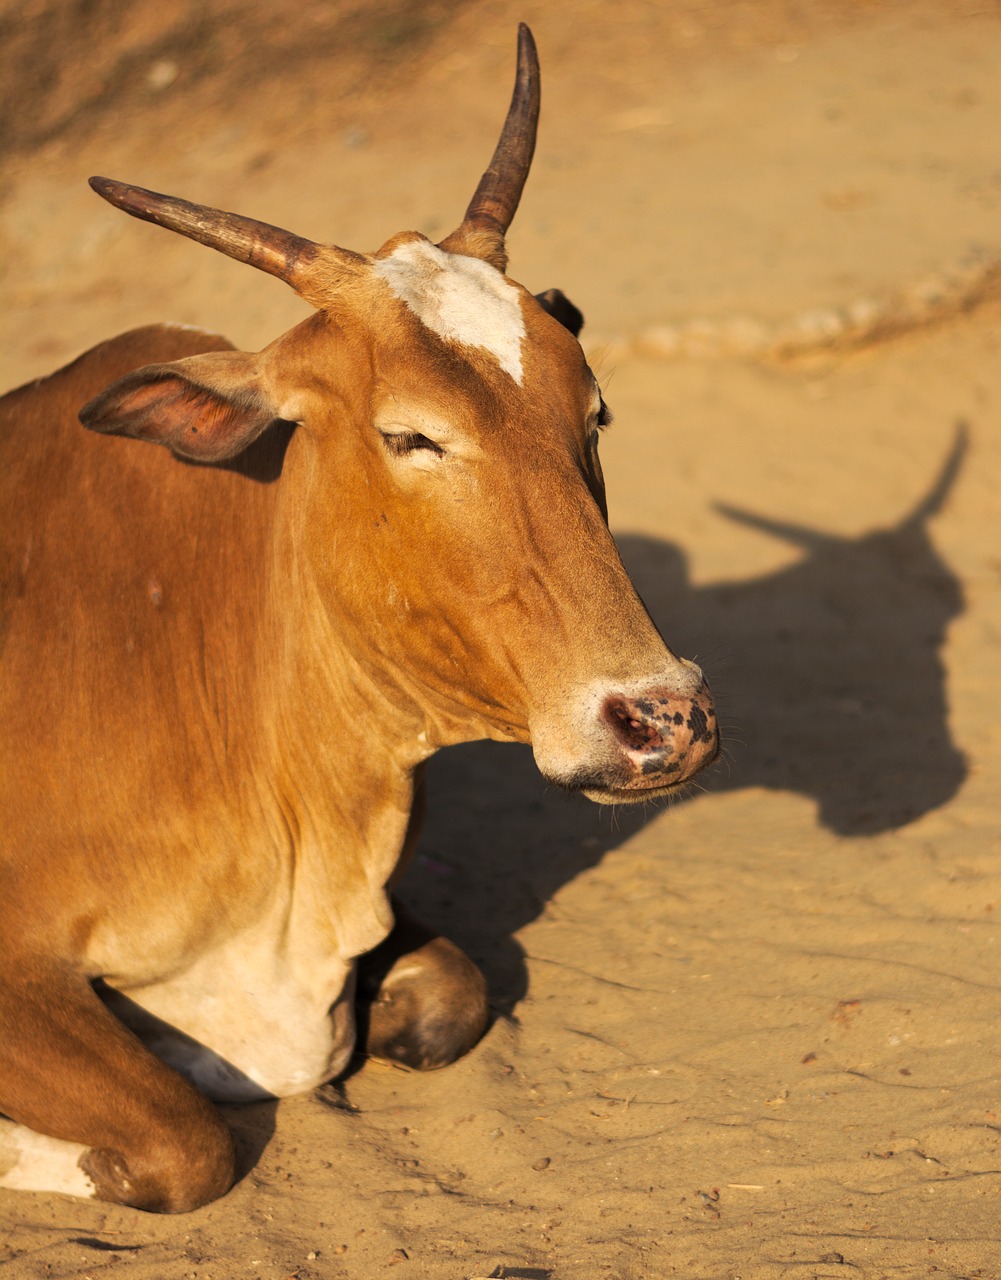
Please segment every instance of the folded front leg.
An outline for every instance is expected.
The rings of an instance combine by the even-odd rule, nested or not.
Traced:
[[[452,942],[426,928],[394,899],[395,928],[380,946],[360,960],[359,982],[359,1042],[368,1054],[425,1070],[446,1066],[470,1050],[484,1033],[489,1019],[487,984],[479,968]]]
[[[153,1211],[174,1212],[192,1209],[224,1194],[234,1179],[234,1155],[230,1132],[212,1105],[178,1074],[154,1057],[101,1003],[86,978],[57,963],[21,958],[9,967],[0,988],[0,1111],[11,1120],[0,1122],[0,1186],[83,1195]]]

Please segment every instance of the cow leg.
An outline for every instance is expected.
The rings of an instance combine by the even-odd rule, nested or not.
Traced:
[[[224,1194],[235,1178],[232,1138],[215,1108],[178,1074],[155,1058],[103,1005],[84,978],[57,965],[9,967],[21,977],[0,984],[0,1112],[11,1119],[0,1122],[0,1186],[83,1195],[154,1211],[175,1212],[193,1209]]]
[[[473,1048],[486,1029],[489,1013],[486,981],[477,966],[453,943],[427,929],[394,899],[395,928],[381,945],[359,961],[359,1042],[368,1054],[425,1070],[446,1066]]]

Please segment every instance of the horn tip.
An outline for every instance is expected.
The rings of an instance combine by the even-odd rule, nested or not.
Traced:
[[[132,189],[126,184],[116,180],[100,176],[93,176],[88,179],[89,186],[100,196],[111,203],[121,206],[125,195]]]
[[[525,22],[519,22],[518,31],[518,57],[519,63],[527,63],[537,71],[538,67],[538,56],[536,43],[531,29]]]

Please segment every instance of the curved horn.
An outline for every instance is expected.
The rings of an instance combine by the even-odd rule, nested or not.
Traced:
[[[328,248],[268,224],[246,217],[218,210],[102,177],[93,177],[89,180],[92,188],[107,201],[133,216],[172,230],[280,278],[298,291],[308,287],[310,268],[322,254],[330,254]],[[336,250],[347,257],[355,257],[342,250]]]
[[[538,57],[534,39],[528,25],[520,23],[518,35],[518,61],[516,79],[511,101],[502,132],[488,169],[483,174],[459,228],[444,241],[441,247],[454,250],[482,250],[476,255],[492,260],[501,259],[501,270],[506,263],[503,245],[505,235],[517,209],[534,153],[540,105],[540,79]],[[486,237],[486,243],[476,246],[477,232]]]

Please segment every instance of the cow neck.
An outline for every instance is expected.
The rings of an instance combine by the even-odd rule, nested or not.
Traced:
[[[403,848],[414,793],[413,768],[428,754],[418,742],[421,727],[408,720],[331,627],[312,573],[278,514],[271,556],[270,576],[257,653],[257,684],[261,694],[261,726],[268,765],[263,803],[271,809],[289,880],[290,925],[333,930],[339,955],[346,958],[368,950],[383,938],[393,923],[386,888]]]

